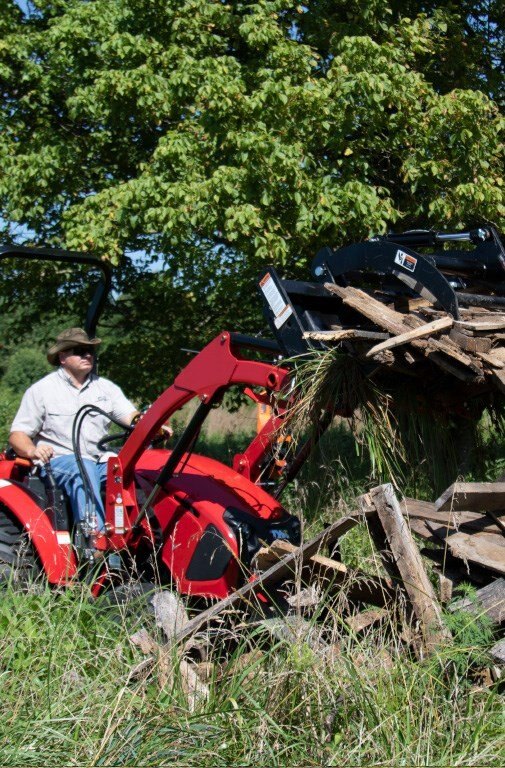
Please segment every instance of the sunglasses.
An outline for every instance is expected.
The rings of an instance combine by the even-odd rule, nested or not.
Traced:
[[[77,346],[72,348],[72,354],[78,356],[83,357],[89,355],[93,356],[95,352],[94,347],[84,346]]]

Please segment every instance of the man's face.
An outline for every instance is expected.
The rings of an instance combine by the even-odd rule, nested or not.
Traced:
[[[83,374],[89,374],[93,368],[94,358],[94,350],[93,346],[79,345],[60,353],[60,364],[65,370],[78,378],[82,378]]]

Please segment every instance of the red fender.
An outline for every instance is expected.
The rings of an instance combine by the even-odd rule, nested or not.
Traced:
[[[77,564],[68,531],[55,531],[52,526],[46,514],[22,488],[6,479],[0,479],[0,503],[6,506],[13,516],[28,534],[31,543],[34,547],[50,584],[55,585],[67,585],[77,573]]]

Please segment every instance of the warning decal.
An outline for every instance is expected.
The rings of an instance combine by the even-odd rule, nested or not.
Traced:
[[[404,252],[400,249],[398,249],[394,260],[396,264],[401,266],[411,272],[414,272],[417,264],[417,259],[414,257]]]
[[[270,274],[267,272],[260,282],[261,289],[274,315],[274,322],[276,327],[279,328],[284,324],[293,312],[291,306],[286,303]]]

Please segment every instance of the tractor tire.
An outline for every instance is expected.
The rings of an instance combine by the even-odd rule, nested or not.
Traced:
[[[20,525],[4,506],[0,504],[0,585],[10,584],[18,588],[23,588],[33,585],[37,580],[40,584],[41,569],[34,550],[26,534]]]

